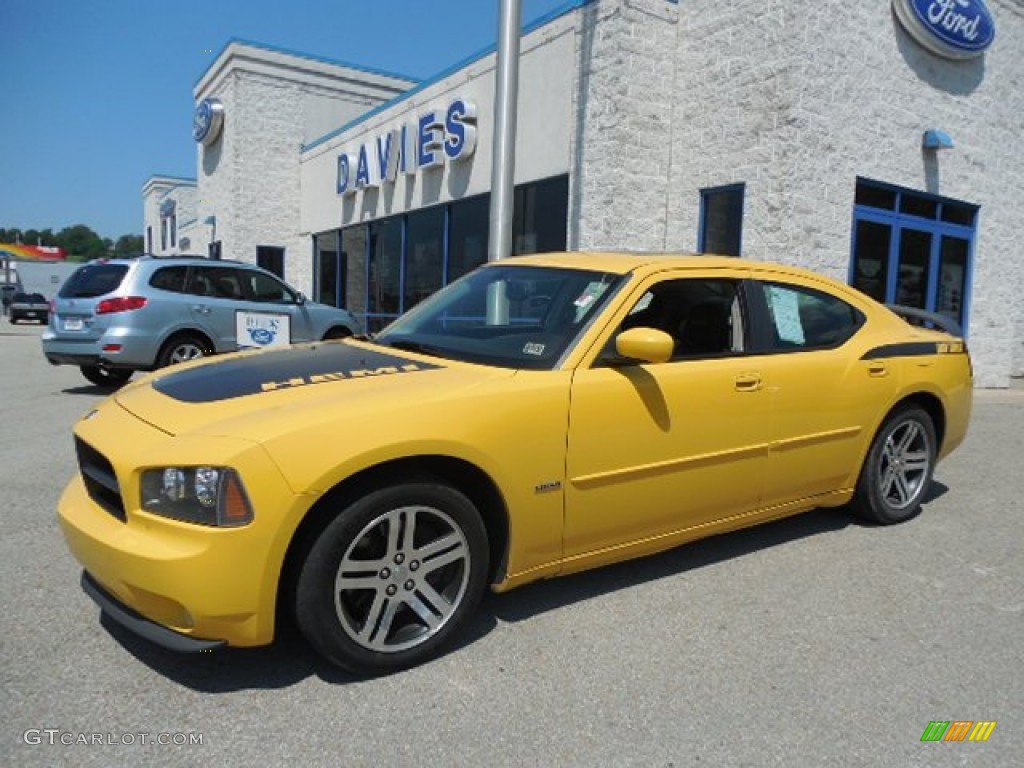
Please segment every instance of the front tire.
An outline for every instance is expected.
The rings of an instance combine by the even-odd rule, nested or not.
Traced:
[[[117,388],[125,384],[133,375],[133,371],[129,369],[114,369],[97,366],[85,365],[87,366],[80,366],[80,370],[84,377],[94,385],[106,388]]]
[[[425,480],[377,489],[349,505],[327,526],[312,547],[299,573],[295,597],[295,615],[300,631],[319,654],[339,666],[361,674],[382,674],[417,665],[439,654],[473,614],[481,598],[487,579],[489,552],[485,528],[474,505],[462,493],[446,485]]]
[[[863,466],[852,505],[853,510],[862,517],[880,524],[892,524],[905,521],[916,515],[931,483],[936,462],[937,442],[935,427],[929,414],[919,407],[909,406],[895,411],[886,420],[876,435]]]

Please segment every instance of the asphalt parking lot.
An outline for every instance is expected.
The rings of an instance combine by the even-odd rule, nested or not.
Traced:
[[[105,393],[87,384],[75,368],[51,368],[40,355],[38,326],[0,324],[0,444],[2,659],[0,765],[436,766],[1018,766],[1024,738],[1024,484],[1024,391],[978,393],[968,442],[939,468],[931,498],[920,517],[894,529],[861,525],[838,511],[820,511],[683,547],[663,555],[488,597],[466,643],[436,662],[392,677],[359,681],[325,666],[294,639],[267,648],[183,657],[152,647],[105,622],[78,586],[79,568],[66,551],[55,521],[55,501],[75,468],[69,428]],[[921,743],[922,733],[932,720],[997,721],[986,743]]]

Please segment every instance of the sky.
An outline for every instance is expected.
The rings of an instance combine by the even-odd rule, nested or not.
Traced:
[[[197,152],[191,136],[194,85],[231,39],[240,39],[415,78],[427,78],[496,42],[499,0],[180,0],[170,3],[137,0],[0,0],[0,228],[53,230],[84,223],[108,239],[142,232],[142,186],[152,174],[196,177]],[[521,0],[523,24],[564,5],[567,0]]]

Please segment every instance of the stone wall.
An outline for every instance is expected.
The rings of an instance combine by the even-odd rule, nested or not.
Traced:
[[[751,258],[799,264],[845,280],[850,258],[853,198],[858,175],[980,205],[969,331],[978,384],[1005,387],[1011,374],[1024,370],[1024,262],[1013,247],[1024,193],[1024,166],[1016,143],[1024,126],[1024,17],[1016,0],[994,0],[990,5],[997,25],[996,42],[983,58],[962,62],[946,61],[924,50],[906,34],[887,3],[825,3],[796,0],[693,1],[678,4],[655,0],[603,0],[580,10],[577,40],[578,78],[570,243],[579,249],[695,250],[698,238],[700,189],[741,182],[745,184],[742,254]],[[920,139],[927,128],[941,128],[953,137],[955,149],[923,153]]]

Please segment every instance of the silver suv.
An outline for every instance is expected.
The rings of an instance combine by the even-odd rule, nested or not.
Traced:
[[[358,323],[349,312],[310,301],[269,272],[251,264],[193,256],[148,257],[102,260],[86,264],[69,276],[56,297],[42,344],[46,358],[53,365],[77,365],[89,381],[100,386],[120,386],[137,370],[151,370],[182,361],[239,349],[346,337],[358,333]]]

